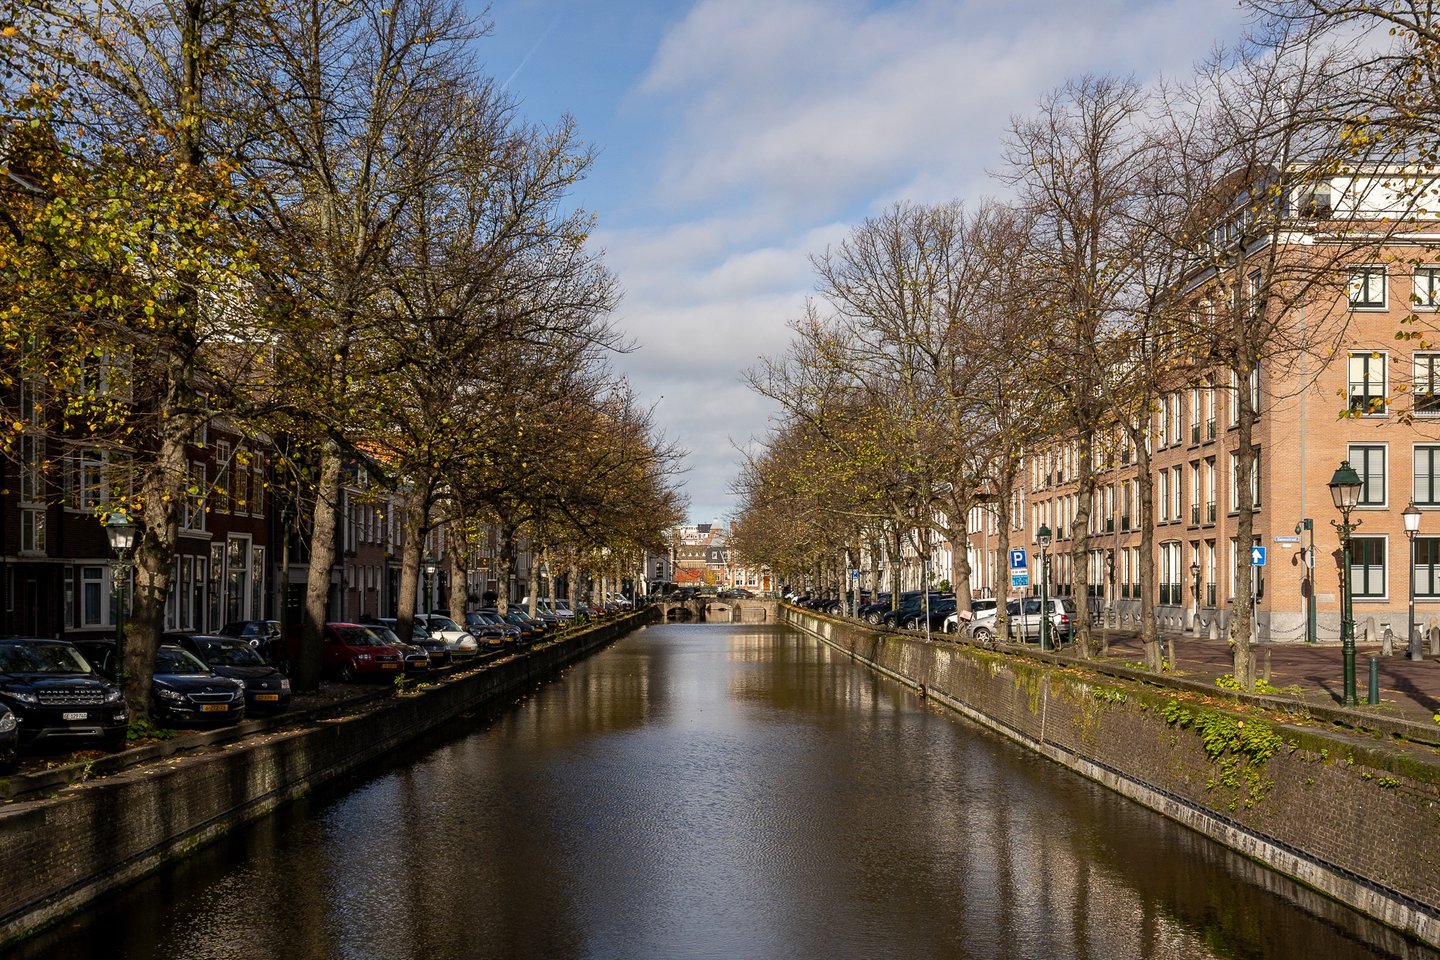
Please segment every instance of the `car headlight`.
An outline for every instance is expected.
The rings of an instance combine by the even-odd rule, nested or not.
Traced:
[[[246,688],[246,686],[244,682],[240,680],[232,678],[232,682],[235,686],[235,696],[243,696]]]
[[[288,691],[291,689],[290,682],[288,678],[281,678],[279,689],[283,691]]]
[[[20,703],[31,704],[38,704],[39,700],[37,694],[16,690],[0,690],[0,695],[11,699]]]
[[[372,660],[372,655],[367,653],[361,653],[357,655],[356,659],[360,661],[368,661]]]
[[[118,688],[112,687],[107,690],[104,699],[104,703],[111,703],[119,701],[123,698],[123,692]]]
[[[18,722],[14,714],[8,711],[0,717],[0,733],[8,733],[13,731],[18,727]]]
[[[184,695],[172,689],[165,687],[156,687],[156,692],[159,697],[167,700],[178,701],[184,699]]]

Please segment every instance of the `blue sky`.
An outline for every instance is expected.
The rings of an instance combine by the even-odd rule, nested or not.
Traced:
[[[1012,115],[1027,115],[1043,93],[1084,72],[1123,74],[1148,82],[1160,75],[1182,76],[1216,44],[1233,41],[1244,27],[1244,13],[1233,0],[1019,0],[914,0],[888,3],[859,0],[494,0],[487,13],[495,29],[478,47],[487,72],[503,83],[529,121],[548,125],[568,112],[600,158],[574,198],[600,220],[595,242],[626,293],[615,320],[639,345],[615,364],[655,406],[665,435],[690,451],[685,481],[693,520],[723,519],[735,509],[729,491],[739,457],[734,446],[764,435],[772,409],[742,385],[741,373],[763,355],[779,355],[789,341],[786,320],[798,316],[814,284],[810,258],[842,238],[852,226],[895,201],[972,200],[1002,192],[988,174],[999,166],[1001,139]]]

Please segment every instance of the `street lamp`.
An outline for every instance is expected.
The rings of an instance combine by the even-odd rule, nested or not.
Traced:
[[[1338,468],[1328,485],[1335,505],[1342,515],[1342,522],[1331,521],[1339,536],[1342,550],[1342,595],[1341,630],[1343,673],[1343,702],[1345,706],[1357,706],[1355,671],[1355,644],[1351,579],[1351,536],[1361,521],[1350,522],[1351,511],[1357,506],[1363,482],[1346,459]]]
[[[427,557],[424,561],[423,569],[428,581],[422,586],[426,602],[426,615],[433,613],[433,595],[434,579],[438,569],[438,564],[433,558]]]
[[[1201,583],[1201,567],[1197,555],[1190,567],[1190,572],[1192,576],[1194,608],[1194,626],[1195,634],[1198,638],[1200,631]],[[1172,650],[1171,665],[1172,669],[1175,668],[1173,652]],[[1162,657],[1164,652],[1162,640]]]
[[[104,522],[105,531],[111,548],[118,557],[113,586],[116,615],[116,641],[117,679],[124,677],[124,631],[125,609],[124,584],[127,578],[129,557],[135,543],[137,526],[122,507],[110,512]]]
[[[1412,501],[1402,513],[1405,532],[1410,545],[1410,558],[1407,635],[1409,650],[1408,655],[1410,660],[1417,661],[1422,659],[1419,635],[1415,628],[1415,578],[1416,568],[1415,539],[1420,527],[1421,513]]]
[[[1041,549],[1040,584],[1041,588],[1040,631],[1040,643],[1042,651],[1051,649],[1051,641],[1048,596],[1048,548],[1051,543],[1051,531],[1049,527],[1042,523],[1037,532],[1037,541]]]

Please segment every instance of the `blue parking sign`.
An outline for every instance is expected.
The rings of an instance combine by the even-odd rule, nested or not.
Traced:
[[[1010,552],[1010,566],[1012,570],[1023,570],[1027,568],[1027,552],[1023,549],[1012,549]]]

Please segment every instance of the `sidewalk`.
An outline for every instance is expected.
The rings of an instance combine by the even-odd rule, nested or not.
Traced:
[[[1362,711],[1430,724],[1440,707],[1440,657],[1431,657],[1425,647],[1426,660],[1409,661],[1404,644],[1397,644],[1394,656],[1382,657],[1380,644],[1359,644],[1356,650],[1356,694]],[[1268,664],[1269,682],[1286,694],[1312,703],[1340,707],[1343,699],[1342,652],[1339,642],[1257,644],[1257,675],[1265,677]],[[1216,678],[1233,672],[1233,657],[1228,641],[1183,634],[1165,633],[1166,651],[1177,650],[1175,675],[1199,682],[1213,683]],[[1138,632],[1095,628],[1092,636],[1097,643],[1108,635],[1108,651],[1100,660],[1123,664],[1144,660]],[[1378,657],[1380,705],[1366,705],[1371,656]]]

